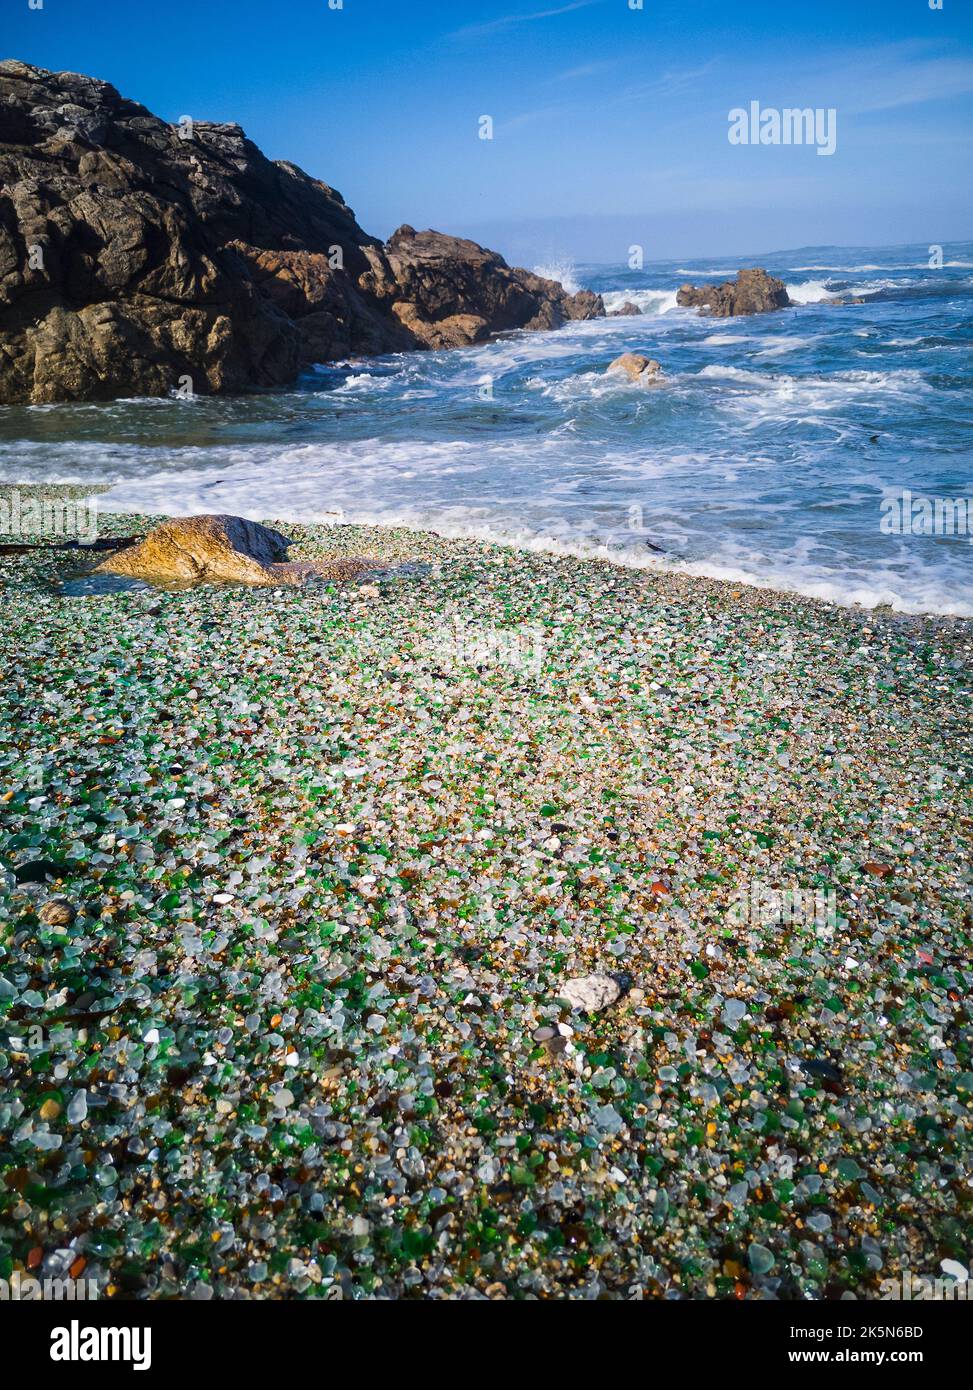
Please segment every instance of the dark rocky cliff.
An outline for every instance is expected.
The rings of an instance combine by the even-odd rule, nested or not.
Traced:
[[[362,230],[340,194],[288,162],[267,160],[237,125],[205,123],[170,126],[102,81],[7,61],[0,64],[0,403],[101,399],[138,394],[166,394],[186,383],[196,393],[230,392],[289,384],[304,365],[358,354],[465,345],[510,328],[548,328],[605,313],[598,295],[570,295],[557,283],[507,266],[501,257],[469,241],[403,227],[385,245]]]

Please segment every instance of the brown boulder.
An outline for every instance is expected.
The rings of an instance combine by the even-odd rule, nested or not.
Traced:
[[[683,307],[695,307],[705,310],[715,317],[725,317],[761,313],[788,307],[791,303],[784,282],[759,267],[739,270],[736,279],[717,286],[695,287],[686,283],[677,293],[677,304]]]
[[[604,316],[602,297],[585,290],[571,295],[560,283],[540,277],[527,270],[509,267],[500,255],[468,240],[430,230],[418,232],[406,224],[398,229],[381,249],[369,248],[366,252],[373,268],[361,278],[361,286],[394,314],[422,346],[433,349],[474,344],[495,333],[517,329],[555,329],[568,321]]]
[[[648,358],[640,354],[630,353],[624,353],[610,363],[607,369],[610,372],[623,372],[628,375],[630,379],[642,385],[658,384],[658,379],[662,373],[661,365],[657,360]]]
[[[641,316],[642,311],[637,305],[629,301],[625,301],[617,308],[608,312],[607,317],[634,316]]]
[[[225,582],[257,585],[294,584],[318,577],[335,579],[350,578],[376,567],[376,562],[365,559],[334,560],[325,562],[285,562],[289,540],[276,531],[238,516],[203,515],[168,521],[154,528],[142,541],[109,557],[96,567],[94,573],[109,573],[161,583]]]

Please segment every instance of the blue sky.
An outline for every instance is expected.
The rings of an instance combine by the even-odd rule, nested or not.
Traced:
[[[340,11],[321,0],[51,0],[31,11],[26,0],[4,0],[3,56],[103,77],[162,117],[237,120],[270,157],[291,159],[340,190],[368,230],[385,237],[402,221],[476,237],[521,263],[564,259],[620,261],[637,241],[649,259],[750,253],[815,244],[934,243],[973,237],[973,6],[969,0],[944,0],[940,11],[924,0],[643,0],[539,0],[344,0]],[[838,149],[830,158],[804,146],[732,146],[727,139],[727,112],[756,100],[764,107],[835,107]],[[478,117],[493,117],[494,139],[478,139]]]

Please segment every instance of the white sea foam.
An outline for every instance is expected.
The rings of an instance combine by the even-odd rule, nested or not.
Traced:
[[[367,373],[350,374],[339,384],[331,389],[335,392],[341,394],[352,394],[362,391],[387,390],[398,384],[392,375],[379,375]]]
[[[865,312],[714,323],[676,306],[677,274],[667,272],[656,288],[619,288],[634,277],[621,270],[605,297],[609,309],[634,300],[646,317],[575,322],[555,332],[512,334],[470,348],[331,363],[291,390],[245,399],[152,400],[39,407],[0,414],[0,479],[110,484],[104,509],[178,514],[226,511],[279,522],[346,521],[425,528],[535,549],[606,558],[810,594],[833,602],[888,603],[898,610],[973,615],[973,547],[910,539],[900,545],[877,534],[881,490],[906,478],[929,493],[943,492],[944,463],[922,444],[965,420],[969,398],[939,380],[964,349],[959,315],[969,307],[949,290],[965,278],[857,264],[787,271],[796,301],[813,304],[858,292],[894,300],[900,286],[945,287],[917,303],[905,294],[883,330]],[[665,374],[659,390],[640,390],[605,367],[624,347],[660,358]],[[733,278],[734,269],[678,272],[686,278]],[[575,289],[573,266],[542,268]],[[636,506],[644,529],[633,534],[625,517]],[[667,548],[665,557],[647,550],[648,536]],[[488,405],[480,389],[487,376],[495,389]]]
[[[866,608],[888,606],[894,611],[909,614],[929,613],[961,617],[973,617],[973,587],[967,586],[964,593],[952,573],[932,567],[921,570],[914,565],[898,570],[889,566],[847,567],[840,574],[806,560],[769,559],[755,556],[740,558],[728,555],[724,560],[718,555],[704,561],[678,562],[665,566],[688,574],[748,584],[758,588],[798,593],[842,606],[859,605]]]
[[[252,475],[217,491],[194,493],[191,480],[183,479],[178,497],[173,497],[171,475],[131,480],[98,500],[103,510],[167,512],[184,515],[216,507],[258,520],[342,523],[431,530],[446,537],[479,539],[520,549],[592,559],[607,559],[629,568],[662,570],[749,584],[758,588],[794,592],[842,605],[887,606],[898,612],[973,616],[973,585],[957,583],[957,575],[944,566],[847,565],[838,571],[815,559],[815,541],[798,541],[785,553],[771,556],[729,539],[718,544],[713,555],[695,561],[649,551],[635,534],[600,538],[587,528],[560,521],[552,525],[541,517],[512,522],[499,510],[483,506],[389,505],[374,501],[324,505],[320,497],[311,505],[302,500],[301,483],[290,474],[273,485],[266,478],[255,485]]]
[[[796,284],[787,284],[786,287],[788,295],[792,302],[798,304],[809,304],[827,301],[835,297],[835,292],[831,291],[824,282],[817,280],[809,280]]]
[[[702,345],[709,346],[715,346],[754,341],[753,335],[725,333],[723,334],[713,334],[708,336],[702,340]]]
[[[801,348],[810,346],[814,340],[808,337],[794,336],[779,336],[760,340],[769,344],[767,347],[754,354],[756,358],[774,358],[786,355]]]
[[[727,364],[710,364],[703,367],[696,376],[702,378],[730,381],[758,386],[763,388],[773,384],[775,379],[771,374],[763,375]]]
[[[846,274],[870,272],[882,270],[907,269],[919,268],[908,265],[881,266],[874,264],[866,264],[846,266],[834,264],[815,264],[791,267],[795,273],[805,273],[826,271]]]
[[[576,276],[574,264],[569,261],[558,261],[534,267],[533,273],[543,278],[560,283],[567,292],[574,294],[583,288]]]
[[[795,273],[831,272],[844,275],[857,273],[928,270],[933,268],[927,260],[914,263],[894,263],[883,265],[869,263],[851,265],[829,264],[814,264],[791,267]],[[943,262],[944,267],[963,268],[973,268],[973,262],[958,260],[947,260]]]
[[[866,296],[879,293],[884,290],[896,289],[904,287],[914,287],[929,282],[899,277],[900,278],[888,278],[876,280],[843,288],[834,292],[840,296],[850,295],[857,296]]]
[[[781,535],[808,521],[801,495],[767,498],[761,479],[779,477],[780,461],[745,443],[731,456],[621,447],[602,451],[596,472],[565,459],[563,430],[532,441],[459,439],[435,441],[372,438],[324,444],[240,444],[160,450],[156,447],[80,442],[67,453],[45,444],[0,446],[0,476],[23,479],[41,474],[50,481],[114,481],[98,503],[105,510],[179,514],[225,511],[259,520],[345,522],[431,529],[448,536],[471,536],[528,549],[614,560],[633,567],[670,569],[805,594],[843,604],[890,604],[895,610],[973,616],[973,584],[954,554],[899,552],[877,563],[798,542],[769,547],[770,534]],[[699,373],[675,378],[677,391],[697,381],[738,388],[747,425],[762,417],[778,423],[796,406],[807,412],[809,398],[826,410],[828,393],[856,392],[867,401],[883,386],[915,392],[918,373],[850,372],[823,379],[799,379],[711,364]],[[732,483],[728,506],[745,509],[750,495],[766,523],[750,536],[678,509],[688,482],[702,499],[722,480]],[[655,480],[665,480],[656,501],[646,507],[647,534],[660,536],[670,553],[662,557],[617,530],[625,499],[639,496]],[[598,476],[616,499],[613,531],[600,531],[590,499],[592,477]],[[558,383],[562,391],[616,389],[603,373],[589,372]],[[536,475],[537,483],[513,507],[511,481]],[[865,475],[847,479],[848,486],[870,495],[882,479]],[[645,392],[649,410],[665,400],[665,392]],[[698,537],[704,532],[710,552],[698,558]],[[695,539],[696,558],[677,553]]]
[[[666,314],[677,308],[677,291],[646,289],[642,290],[624,290],[604,292],[602,296],[606,309],[610,311],[619,308],[626,302],[634,303],[645,316],[657,316]]]
[[[565,402],[584,397],[592,399],[617,394],[632,388],[632,383],[623,372],[609,372],[604,371],[577,373],[556,382],[546,382],[534,378],[530,384],[548,399]]]
[[[912,402],[933,389],[917,370],[879,371],[853,370],[823,375],[792,375],[777,371],[756,371],[720,363],[704,366],[699,372],[678,378],[680,388],[690,387],[692,383],[712,382],[717,389],[712,408],[736,418],[745,431],[754,432],[785,421],[834,429],[828,415],[848,408],[873,410],[881,402]]]

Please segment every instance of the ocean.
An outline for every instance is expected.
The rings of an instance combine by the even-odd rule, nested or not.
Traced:
[[[610,309],[632,300],[643,314],[574,324],[550,333],[516,333],[470,349],[389,356],[317,366],[288,391],[237,398],[152,399],[0,409],[0,482],[109,484],[102,509],[158,513],[231,512],[259,519],[396,524],[705,575],[804,593],[843,604],[888,605],[899,611],[973,616],[973,242],[944,245],[941,266],[930,266],[930,247],[818,248],[737,259],[654,262],[642,269],[586,264],[533,267],[568,286],[601,291]],[[675,305],[680,283],[717,283],[754,263],[783,278],[796,307],[757,317],[714,320]],[[663,384],[646,390],[605,369],[623,351],[641,352],[663,363]]]

